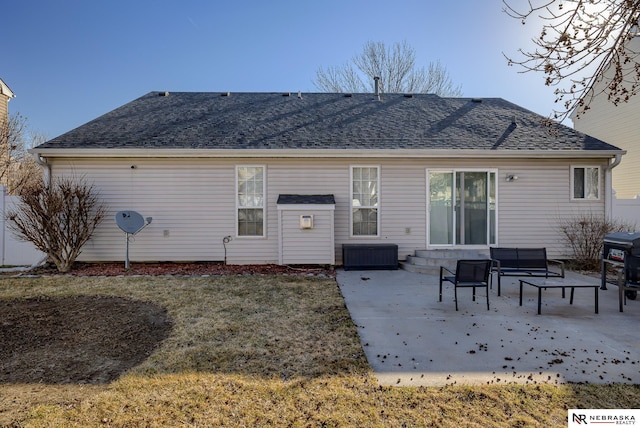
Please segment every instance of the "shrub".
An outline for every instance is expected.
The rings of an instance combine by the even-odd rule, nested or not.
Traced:
[[[94,188],[83,180],[77,181],[67,176],[57,179],[47,187],[42,180],[22,189],[19,195],[19,202],[7,213],[8,227],[18,239],[30,242],[38,249],[47,255],[49,260],[54,263],[60,272],[67,272],[81,252],[81,248],[91,237],[95,229],[105,216],[105,206],[99,200]]]
[[[603,247],[603,242],[605,235],[615,232],[628,231],[632,231],[636,228],[635,224],[616,219],[608,219],[601,215],[589,212],[587,213],[582,213],[574,217],[560,219],[558,223],[558,228],[566,245],[572,249],[576,268],[580,269],[596,271],[600,269]]]

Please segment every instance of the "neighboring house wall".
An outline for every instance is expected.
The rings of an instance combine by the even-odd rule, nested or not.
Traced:
[[[575,129],[598,138],[627,151],[620,164],[613,170],[612,181],[612,186],[618,198],[632,198],[640,194],[640,172],[637,167],[640,163],[640,110],[640,96],[635,96],[630,99],[628,103],[615,106],[607,101],[605,97],[597,97],[592,101],[590,110],[578,119],[574,119]]]
[[[8,105],[9,97],[1,93],[0,94],[0,121],[2,121],[7,120],[8,116]]]
[[[556,227],[558,220],[584,212],[603,213],[605,208],[604,169],[608,159],[585,160],[569,159],[467,159],[445,158],[419,159],[367,158],[342,159],[308,158],[283,159],[149,158],[127,159],[71,159],[51,158],[53,176],[68,175],[84,178],[95,185],[108,207],[107,216],[81,254],[80,261],[112,261],[125,259],[125,235],[116,226],[113,215],[120,210],[135,210],[154,221],[136,236],[129,249],[131,261],[207,261],[224,259],[223,237],[231,235],[233,239],[227,246],[227,262],[233,264],[262,263],[278,263],[279,228],[276,202],[280,194],[331,194],[335,196],[334,227],[336,264],[341,264],[341,244],[378,242],[398,244],[400,260],[427,246],[427,170],[456,168],[497,170],[498,198],[498,246],[547,247],[551,257],[567,256]],[[266,169],[266,237],[236,237],[235,168],[240,165],[263,165]],[[375,165],[380,167],[380,237],[350,238],[350,167],[356,165]],[[592,201],[570,201],[570,169],[575,164],[601,166],[600,199]],[[506,174],[516,174],[518,179],[511,182],[504,181]]]
[[[11,90],[0,78],[0,121],[8,119],[8,103],[11,98],[15,97],[14,93]]]
[[[623,102],[615,106],[602,91],[605,86],[610,80],[611,73],[609,71],[604,74],[604,78],[596,82],[586,98],[589,103],[589,109],[577,118],[574,111],[572,118],[576,130],[590,135],[627,151],[623,157],[621,164],[613,170],[612,185],[617,197],[621,199],[632,198],[640,194],[640,171],[638,167],[640,163],[640,95],[632,96],[627,103]],[[629,44],[630,49],[640,52],[640,38],[636,37]],[[589,98],[592,94],[596,94],[594,98]]]
[[[11,97],[6,93],[4,91],[4,84],[0,79],[0,147],[6,148],[8,145],[6,143],[8,128],[8,103]],[[6,163],[7,151],[3,149],[1,154],[0,152],[0,163],[4,164]],[[5,178],[5,173],[3,170],[0,174],[1,177]]]

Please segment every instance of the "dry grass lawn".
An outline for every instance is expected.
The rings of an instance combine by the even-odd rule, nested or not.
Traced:
[[[0,278],[0,300],[40,297],[59,298],[78,296],[112,296],[153,303],[165,308],[173,324],[169,334],[149,357],[111,383],[94,385],[70,384],[3,384],[0,389],[0,425],[101,427],[144,426],[154,427],[177,426],[403,426],[471,427],[566,426],[567,408],[633,408],[640,403],[639,386],[548,385],[415,388],[378,387],[370,370],[335,280],[277,275],[255,275],[200,278],[164,277],[111,278],[85,277]]]

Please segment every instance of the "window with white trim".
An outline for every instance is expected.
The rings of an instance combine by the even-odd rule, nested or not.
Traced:
[[[578,200],[596,200],[600,198],[600,167],[580,166],[571,166],[571,199]]]
[[[237,196],[237,236],[255,236],[260,237],[264,236],[264,225],[265,177],[265,166],[237,166],[236,170]]]
[[[351,236],[378,236],[379,232],[379,166],[353,166],[351,169]]]

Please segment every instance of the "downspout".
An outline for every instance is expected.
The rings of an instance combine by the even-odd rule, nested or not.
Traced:
[[[612,169],[619,165],[622,159],[622,154],[616,154],[614,161],[605,167],[605,188],[607,191],[605,198],[605,217],[612,220],[613,214],[612,210],[613,206],[613,200],[612,177]]]
[[[33,156],[36,163],[40,165],[42,167],[43,171],[43,180],[46,187],[49,187],[51,183],[51,168],[50,164],[46,161],[46,159],[40,156],[38,152],[33,152]]]

